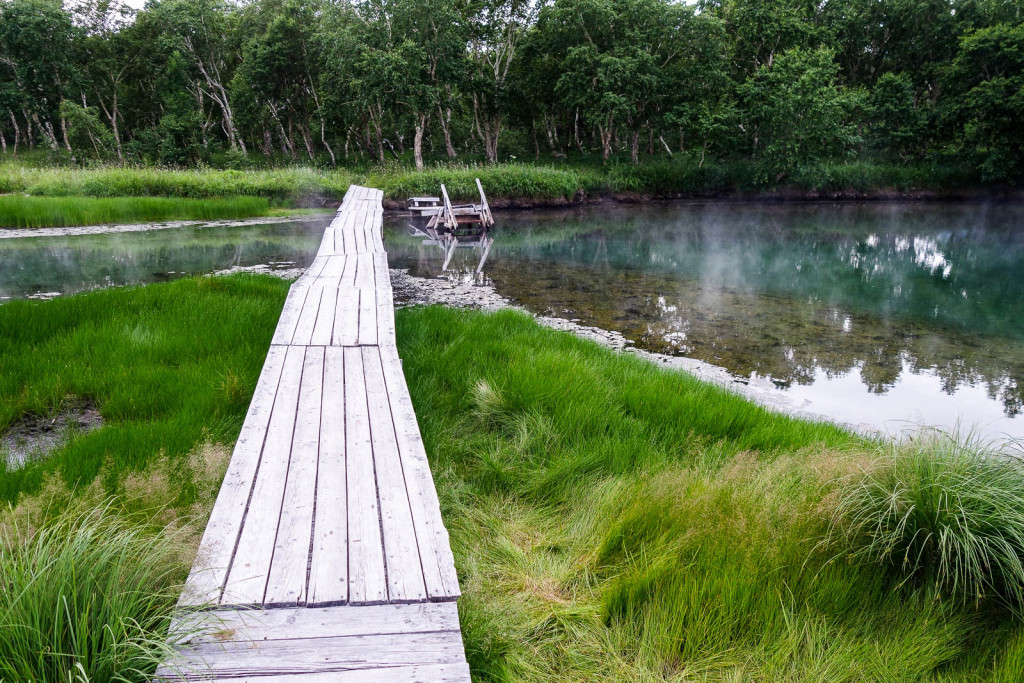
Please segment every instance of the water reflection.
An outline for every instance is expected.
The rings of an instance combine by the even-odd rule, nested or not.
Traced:
[[[827,391],[839,393],[858,416],[865,406],[877,405],[877,420],[917,411],[927,419],[952,400],[965,418],[989,422],[1021,415],[1024,398],[1024,210],[1020,206],[887,204],[743,205],[679,204],[636,207],[591,207],[565,212],[503,215],[487,272],[499,291],[535,311],[621,331],[640,346],[658,352],[690,356],[725,367],[741,377],[765,377],[810,402]],[[418,274],[436,273],[413,244],[391,244],[392,260]],[[907,396],[901,390],[911,377],[927,377],[931,383]],[[1002,420],[996,428],[1024,434],[1019,420]],[[915,405],[896,406],[881,397],[897,395]]]
[[[325,226],[330,220],[329,216],[321,220],[224,227],[211,226],[124,233],[62,237],[24,238],[0,240],[0,299],[25,298],[48,293],[66,294],[104,286],[156,282],[192,274],[208,273],[229,268],[267,264],[274,268],[305,267],[312,261]]]

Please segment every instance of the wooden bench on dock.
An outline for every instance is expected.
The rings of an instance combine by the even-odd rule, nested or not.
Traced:
[[[460,590],[448,538],[395,341],[393,300],[382,236],[382,192],[353,185],[323,239],[313,265],[291,287],[250,406],[182,598],[176,628],[177,656],[158,671],[160,680],[344,682],[469,681],[455,601]]]

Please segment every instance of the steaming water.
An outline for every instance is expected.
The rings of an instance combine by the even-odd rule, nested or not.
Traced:
[[[153,231],[55,237],[29,237],[0,240],[0,300],[15,298],[44,298],[112,285],[153,283],[187,275],[208,273],[235,267],[265,265],[274,270],[308,266],[314,257],[324,229],[332,217],[328,216],[320,219],[238,226],[193,226]]]
[[[774,382],[798,408],[848,422],[894,432],[910,424],[977,426],[984,435],[1024,437],[1024,206],[944,204],[666,204],[638,206],[591,206],[565,211],[498,214],[500,226],[484,275],[499,292],[534,311],[621,332],[638,346],[662,353],[693,357],[725,368],[741,379]],[[329,218],[313,221],[229,227],[190,227],[150,232],[0,240],[0,300],[65,294],[111,285],[156,282],[181,276],[263,264],[284,269],[309,265]],[[403,218],[390,218],[387,238],[392,265],[426,277],[439,275],[441,252],[404,235]],[[477,254],[459,250],[451,277],[467,277]]]
[[[621,332],[638,346],[657,352],[692,357],[724,367],[739,378],[771,381],[802,409],[854,424],[895,432],[913,425],[972,428],[991,438],[1024,435],[1024,206],[955,204],[708,204],[593,206],[568,211],[504,214],[484,275],[503,294],[531,310]],[[409,267],[413,275],[438,276],[441,260],[439,250],[403,236],[400,220],[394,218],[388,244],[393,267]],[[477,254],[460,250],[454,264],[463,270],[447,277],[468,277]]]

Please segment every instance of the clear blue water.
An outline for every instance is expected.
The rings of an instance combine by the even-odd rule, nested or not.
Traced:
[[[894,431],[923,423],[948,429],[975,427],[989,437],[1024,437],[1024,206],[1000,204],[844,203],[785,204],[743,203],[670,203],[636,206],[600,205],[557,211],[498,214],[499,230],[484,273],[498,291],[531,310],[621,332],[637,345],[656,352],[693,357],[723,367],[739,378],[767,379],[786,392],[799,407],[853,423]],[[439,250],[404,236],[401,219],[394,218],[389,248],[393,264],[424,276],[439,276]],[[477,255],[459,251],[451,277],[468,277]]]

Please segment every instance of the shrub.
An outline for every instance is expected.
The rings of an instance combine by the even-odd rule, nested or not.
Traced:
[[[185,575],[175,538],[118,519],[105,507],[84,516],[63,515],[23,539],[16,528],[0,545],[0,679],[10,681],[147,681],[167,651],[166,634],[178,591],[175,584]]]
[[[990,598],[1019,611],[1024,602],[1024,462],[986,444],[954,434],[933,433],[892,447],[844,490],[837,508],[837,522],[853,537],[853,557],[894,566],[906,580],[922,577],[932,581],[941,593],[975,606]]]

